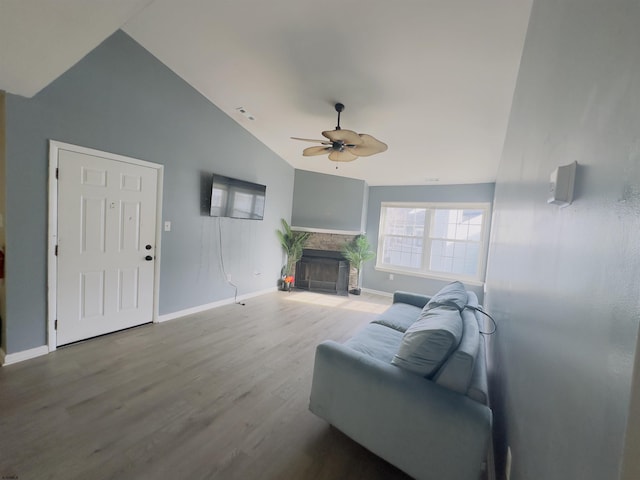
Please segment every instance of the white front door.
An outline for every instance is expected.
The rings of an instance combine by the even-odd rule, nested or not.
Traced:
[[[58,156],[57,294],[57,346],[153,321],[154,274],[158,169],[85,153],[60,149]]]

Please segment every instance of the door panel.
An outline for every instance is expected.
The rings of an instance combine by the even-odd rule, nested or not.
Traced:
[[[119,287],[118,291],[119,305],[119,311],[130,310],[134,310],[138,308],[138,292],[140,288],[139,281],[139,268],[131,268],[129,269],[121,269],[119,272]]]
[[[60,149],[59,154],[58,206],[57,307],[57,344],[60,345],[149,322],[153,320],[154,261],[145,260],[146,255],[155,256],[157,184],[157,169],[89,154]],[[147,244],[152,246],[151,251],[144,248]]]
[[[86,254],[95,253],[104,253],[106,242],[106,202],[104,198],[90,198],[84,197],[82,200],[82,210],[79,228],[82,236],[82,253]]]

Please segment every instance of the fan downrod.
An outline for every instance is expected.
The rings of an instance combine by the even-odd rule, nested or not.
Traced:
[[[342,111],[343,111],[345,107],[344,104],[340,103],[336,103],[334,106],[338,114],[338,119],[337,123],[336,130],[341,130],[340,123],[340,115]]]

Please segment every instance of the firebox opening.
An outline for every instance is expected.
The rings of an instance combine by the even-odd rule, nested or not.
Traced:
[[[302,257],[296,265],[295,286],[302,289],[313,291],[343,295],[348,295],[349,270],[350,272],[349,262],[342,256],[341,252],[336,251],[305,249]]]

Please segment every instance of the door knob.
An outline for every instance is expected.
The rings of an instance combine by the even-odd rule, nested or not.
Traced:
[[[145,260],[148,261],[152,261],[153,259],[154,258],[150,255],[146,255],[148,256],[145,256]]]
[[[148,243],[145,247],[146,250],[151,250],[152,246],[149,244]]]

